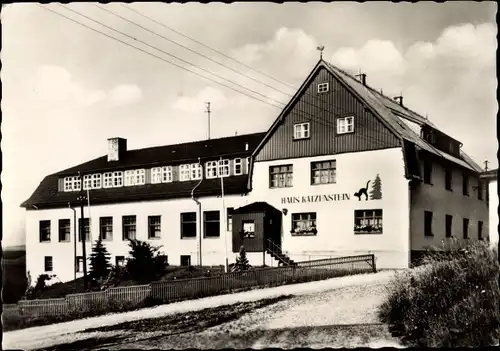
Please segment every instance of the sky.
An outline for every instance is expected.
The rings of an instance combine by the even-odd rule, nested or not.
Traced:
[[[66,5],[15,4],[4,6],[1,13],[2,29],[2,159],[3,246],[24,244],[24,210],[19,205],[28,198],[45,176],[106,154],[108,137],[125,137],[131,149],[205,139],[208,135],[205,102],[211,101],[211,123],[210,134],[211,138],[266,131],[320,58],[317,46],[324,45],[323,59],[355,74],[361,71],[367,75],[367,83],[389,96],[403,95],[405,105],[430,119],[436,126],[463,143],[463,149],[481,165],[488,159],[490,168],[498,167],[496,127],[497,106],[496,93],[497,6],[495,2],[456,2],[441,3],[428,2],[408,3],[373,2],[299,3],[172,4],[152,3],[119,4],[77,3]],[[106,33],[136,48],[105,36]],[[46,9],[53,10],[70,18],[63,18]],[[74,21],[93,27],[97,32],[84,27]],[[200,75],[222,83],[218,84]]]

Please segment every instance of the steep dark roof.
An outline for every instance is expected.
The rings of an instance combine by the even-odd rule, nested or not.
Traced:
[[[107,162],[107,156],[103,156],[79,165],[64,170],[55,174],[60,175],[74,175],[79,171],[83,173],[88,172],[101,172],[109,170],[119,170],[137,167],[174,164],[197,162],[199,157],[203,160],[216,159],[222,156],[233,156],[235,157],[249,155],[262,139],[266,133],[261,133],[249,134],[177,144],[139,149],[129,150],[123,155],[119,161]],[[248,143],[248,150],[245,150],[245,143]]]
[[[67,206],[69,202],[75,202],[81,192],[66,192],[58,191],[58,179],[66,175],[76,175],[79,170],[82,174],[145,167],[152,167],[156,165],[162,165],[198,162],[198,158],[204,161],[221,157],[248,157],[266,133],[256,133],[237,136],[164,146],[126,151],[119,161],[107,162],[107,156],[100,157],[90,161],[47,176],[43,180],[28,200],[22,203],[21,207],[32,209],[34,204],[37,208],[62,207]],[[153,200],[190,197],[192,190],[199,181],[176,181],[171,183],[149,184],[138,186],[125,186],[114,188],[91,189],[90,196],[91,204],[102,204],[146,200]],[[247,193],[248,175],[226,177],[224,181],[224,191],[226,195],[243,194]],[[220,179],[204,179],[195,192],[195,196],[216,196],[221,194]],[[248,151],[245,147],[248,142]]]
[[[498,176],[498,169],[493,169],[491,170],[485,171],[480,174],[480,178],[487,179],[491,181],[492,180],[497,180]]]
[[[184,181],[182,182],[177,182],[154,184],[148,184],[141,186],[125,186],[114,188],[108,188],[94,189],[90,191],[90,201],[91,205],[150,200],[163,200],[177,198],[187,198],[191,197],[191,191],[199,181]],[[28,200],[24,202],[21,206],[30,209],[35,205],[38,209],[47,208],[52,208],[67,207],[69,202],[74,207],[77,203],[77,197],[85,193],[77,191],[73,192],[68,192],[58,191],[57,187],[58,175],[51,175],[46,177]],[[248,175],[235,176],[224,178],[224,195],[247,194],[247,181]],[[204,179],[194,192],[194,197],[213,196],[221,196],[221,186],[220,179]]]

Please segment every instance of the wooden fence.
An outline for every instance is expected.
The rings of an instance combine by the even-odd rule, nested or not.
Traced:
[[[146,285],[111,288],[105,291],[75,294],[68,295],[64,298],[52,299],[22,300],[18,302],[19,311],[20,315],[30,317],[59,315],[103,307],[113,301],[132,306],[142,303],[149,298],[159,303],[167,303],[181,300],[221,294],[257,287],[264,287],[275,286],[290,283],[295,283],[319,280],[348,275],[363,273],[376,272],[374,255],[355,256],[297,262],[297,266],[269,267],[252,269],[245,271],[226,273],[216,276],[152,282]]]

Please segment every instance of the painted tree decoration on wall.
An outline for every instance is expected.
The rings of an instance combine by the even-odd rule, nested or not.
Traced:
[[[379,176],[379,174],[377,174],[374,181],[372,185],[372,189],[370,192],[370,200],[375,200],[382,199],[382,187],[381,180]]]

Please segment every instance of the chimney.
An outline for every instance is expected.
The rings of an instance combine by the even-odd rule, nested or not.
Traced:
[[[123,158],[127,150],[127,140],[123,138],[117,137],[113,138],[109,138],[108,141],[108,162],[113,161],[118,161]]]
[[[248,151],[248,147],[249,149],[248,141],[245,145],[245,151]]]
[[[359,77],[360,82],[365,86],[366,86],[366,74],[362,73],[359,74],[355,76],[358,77]]]
[[[394,97],[394,100],[398,101],[399,105],[403,106],[403,96],[401,95],[399,96]]]

